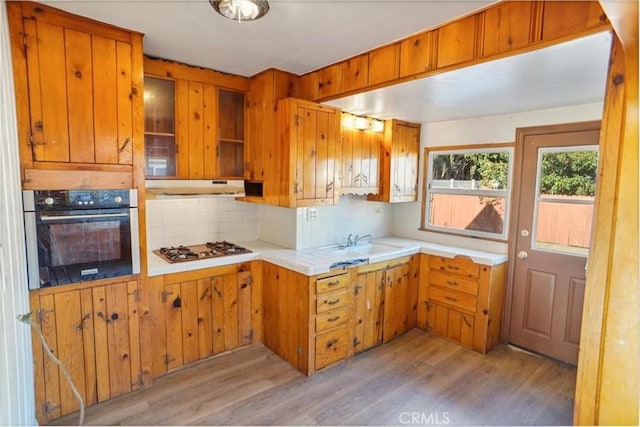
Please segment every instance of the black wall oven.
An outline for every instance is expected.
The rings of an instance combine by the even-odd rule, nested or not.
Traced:
[[[29,289],[38,289],[44,287],[55,286],[140,273],[138,229],[137,198],[136,190],[119,190],[26,190],[23,194],[28,270]]]

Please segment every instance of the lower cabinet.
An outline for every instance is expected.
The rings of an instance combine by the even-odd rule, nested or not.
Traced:
[[[353,270],[342,270],[314,276],[307,276],[267,262],[263,262],[264,344],[303,373],[310,375],[317,371],[353,355],[352,292]]]
[[[151,278],[149,284],[153,309],[156,314],[150,331],[153,360],[153,375],[157,376],[210,356],[260,341],[261,316],[259,276],[256,272],[259,268],[259,262],[244,263],[172,274]]]
[[[29,292],[33,320],[39,323],[48,346],[52,352],[66,367],[76,387],[88,406],[140,388],[143,382],[139,341],[138,305],[140,296],[137,280],[117,282],[107,280],[97,281],[89,285],[75,285],[43,289]],[[40,424],[77,410],[79,406],[62,372],[45,354],[38,334],[34,331],[33,338],[36,415]]]
[[[365,265],[356,268],[356,276],[353,287],[354,301],[354,317],[355,321],[353,345],[356,353],[366,350],[377,345],[391,340],[416,326],[419,255],[378,263]]]
[[[499,342],[503,307],[506,271],[506,263],[494,266],[480,265],[465,257],[449,258],[422,254],[421,258],[418,315],[418,326],[437,335],[447,338],[481,353],[487,353]]]

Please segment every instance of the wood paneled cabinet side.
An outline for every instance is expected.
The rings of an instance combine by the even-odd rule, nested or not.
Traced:
[[[35,322],[39,322],[46,341],[55,356],[65,365],[87,406],[98,403],[140,388],[144,382],[141,364],[138,304],[139,300],[138,281],[108,283],[90,287],[76,286],[44,289],[30,292],[30,303]],[[62,373],[45,354],[38,336],[34,331],[33,335],[36,417],[41,424],[79,409],[78,403]]]
[[[341,156],[340,133],[340,110],[310,102],[292,98],[287,98],[276,102],[274,108],[274,151],[278,150],[279,170],[271,170],[269,176],[265,177],[264,189],[266,202],[275,204],[277,195],[277,205],[284,207],[298,207],[332,205],[338,202],[339,195],[337,184],[338,169]]]
[[[276,69],[269,69],[250,78],[250,89],[247,95],[247,134],[245,146],[245,179],[253,181],[264,181],[272,163],[277,156],[273,149],[273,103],[281,99],[298,96],[299,79],[296,75]]]
[[[416,326],[418,291],[418,279],[419,257],[418,255],[357,267],[353,288],[354,300],[354,351],[359,353],[384,342],[388,342]]]
[[[451,340],[481,353],[487,353],[499,342],[504,300],[506,263],[492,266],[476,264],[469,260],[462,258],[453,259],[421,254],[418,302],[417,309],[417,326],[435,334]]]
[[[142,145],[142,36],[137,33],[76,16],[41,4],[29,2],[8,2],[18,118],[21,163],[25,188],[53,188],[100,185],[100,170],[128,175],[128,181],[121,184],[131,186],[134,159]],[[55,177],[46,171],[55,170],[85,170],[87,175],[81,183],[51,182]]]
[[[317,371],[347,358],[353,356],[352,309],[352,270],[343,270],[312,276],[307,276],[267,262],[263,262],[264,343],[266,346],[306,375],[311,375]]]
[[[416,201],[418,190],[418,177],[420,142],[420,125],[394,119],[385,121],[384,141],[381,150],[379,191],[378,195],[369,195],[367,200],[389,202],[397,202]]]

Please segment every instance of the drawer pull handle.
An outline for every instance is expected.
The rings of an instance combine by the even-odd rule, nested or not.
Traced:
[[[336,344],[337,344],[338,340],[339,339],[334,339],[329,341],[328,341],[326,345],[327,348],[330,348]]]
[[[336,317],[328,318],[327,321],[330,322],[334,322],[340,319],[340,316],[334,316]]]
[[[460,268],[456,266],[448,265],[447,264],[447,268],[451,270],[457,271],[461,269]]]
[[[453,281],[447,280],[446,283],[451,286],[459,286],[459,283],[455,281]]]
[[[336,299],[336,300],[329,301],[325,301],[326,304],[329,305],[334,305],[340,302],[340,299]]]
[[[457,302],[457,299],[453,298],[454,297],[445,296],[445,300],[446,299],[450,301]]]
[[[333,282],[328,282],[327,285],[327,287],[333,287],[340,284],[340,282],[341,281],[337,280]]]

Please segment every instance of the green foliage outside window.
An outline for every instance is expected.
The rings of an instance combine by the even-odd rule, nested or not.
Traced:
[[[598,157],[597,151],[575,151],[571,152],[545,153],[542,160],[542,176],[540,186],[540,194],[555,195],[595,196],[595,179],[597,171]]]

